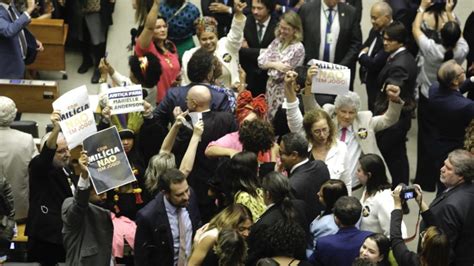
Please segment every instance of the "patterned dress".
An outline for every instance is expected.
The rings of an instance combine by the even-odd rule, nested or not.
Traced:
[[[305,52],[303,44],[300,41],[289,45],[284,49],[282,49],[282,43],[279,38],[275,38],[269,47],[262,52],[258,58],[259,68],[270,62],[279,62],[289,64],[293,69],[298,66],[302,65],[305,57]],[[284,75],[286,74],[275,69],[269,69],[268,74],[269,78],[267,82],[266,93],[265,97],[266,97],[268,108],[268,115],[269,121],[272,121],[279,106],[283,103],[284,95]]]

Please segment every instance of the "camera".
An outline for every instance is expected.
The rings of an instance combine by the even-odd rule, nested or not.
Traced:
[[[404,184],[402,184],[402,189],[400,193],[400,198],[403,200],[408,200],[416,197],[417,195],[417,194],[416,190],[414,186],[408,186]]]

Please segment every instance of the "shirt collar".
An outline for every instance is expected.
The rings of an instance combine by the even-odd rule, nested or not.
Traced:
[[[347,127],[346,127],[348,132],[353,132],[353,126],[351,125]],[[343,127],[339,125],[338,126],[338,130],[341,131],[342,131],[342,129]]]
[[[328,11],[329,7],[325,4],[323,0],[321,2],[321,6],[323,10],[324,11]],[[333,9],[333,11],[337,12],[338,8],[338,7],[337,3],[332,9]]]
[[[268,26],[269,22],[271,19],[271,15],[269,15],[267,19],[261,24],[263,24],[263,28],[266,28]],[[261,22],[256,21],[257,25]]]
[[[306,158],[306,159],[296,164],[291,168],[290,173],[291,175],[295,169],[300,166],[304,164],[309,161],[309,158]]]
[[[178,208],[174,206],[174,205],[170,203],[165,195],[163,195],[164,199],[165,208],[167,212],[168,213],[177,214],[177,212]]]
[[[394,52],[389,56],[390,58],[391,59],[392,59],[398,54],[407,49],[403,46],[401,47]]]
[[[3,2],[0,2],[0,6],[2,6],[6,9],[8,10],[10,6],[10,5],[7,4]]]

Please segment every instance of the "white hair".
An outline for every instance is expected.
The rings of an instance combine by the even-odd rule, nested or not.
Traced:
[[[337,109],[343,107],[345,107],[354,108],[356,112],[360,110],[361,102],[360,97],[357,93],[350,91],[349,92],[343,95],[338,95],[335,100],[335,108]]]
[[[17,113],[17,109],[15,104],[13,100],[9,98],[4,96],[0,96],[0,126],[4,127],[8,127],[12,123],[15,118]]]

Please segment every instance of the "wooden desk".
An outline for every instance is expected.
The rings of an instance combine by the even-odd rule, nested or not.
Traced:
[[[61,19],[32,19],[31,23],[28,25],[28,29],[32,32],[36,39],[42,42],[44,47],[44,51],[38,53],[35,62],[32,64],[27,66],[27,69],[55,71],[63,71],[66,69],[65,58],[65,46],[68,30],[68,25]]]
[[[52,102],[59,97],[59,89],[57,81],[28,80],[12,80],[0,79],[0,95],[9,97],[14,101],[19,112],[40,113],[52,113]]]

